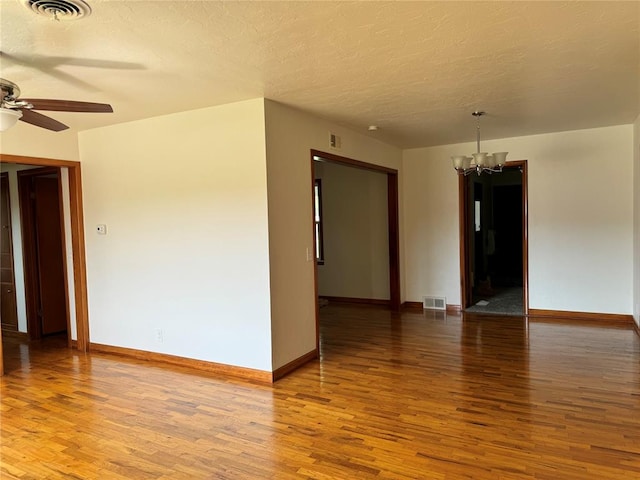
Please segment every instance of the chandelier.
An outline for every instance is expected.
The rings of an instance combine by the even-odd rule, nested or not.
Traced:
[[[472,157],[463,155],[457,155],[451,157],[454,167],[458,174],[465,176],[475,172],[479,175],[484,172],[491,174],[501,172],[506,160],[507,152],[496,152],[492,154],[485,152],[480,152],[480,117],[486,114],[484,111],[475,111],[471,114],[477,118],[477,153],[473,153]]]

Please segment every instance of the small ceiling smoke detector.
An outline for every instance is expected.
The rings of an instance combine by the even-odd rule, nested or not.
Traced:
[[[61,21],[77,20],[88,16],[92,13],[90,6],[82,0],[19,0],[28,9],[37,14],[54,20]]]

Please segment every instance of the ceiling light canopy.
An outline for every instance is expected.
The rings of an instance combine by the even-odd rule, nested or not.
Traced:
[[[460,155],[452,156],[453,166],[460,175],[468,175],[475,172],[479,175],[485,172],[490,174],[502,172],[502,168],[506,162],[506,157],[509,152],[496,152],[492,154],[485,152],[480,152],[480,118],[487,112],[481,111],[474,111],[472,115],[477,118],[477,152],[472,154],[472,156]]]

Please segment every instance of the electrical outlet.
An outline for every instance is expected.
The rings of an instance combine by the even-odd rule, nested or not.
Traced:
[[[163,343],[164,337],[163,330],[159,328],[155,330],[156,336],[156,342],[159,343]]]

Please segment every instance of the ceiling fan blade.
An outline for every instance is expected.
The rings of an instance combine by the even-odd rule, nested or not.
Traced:
[[[22,116],[20,120],[27,123],[44,128],[49,130],[58,132],[69,128],[68,126],[54,119],[28,109],[22,109]]]
[[[65,100],[45,99],[31,99],[19,98],[19,100],[27,102],[33,105],[33,109],[40,110],[74,112],[110,113],[114,112],[112,108],[109,104]]]

